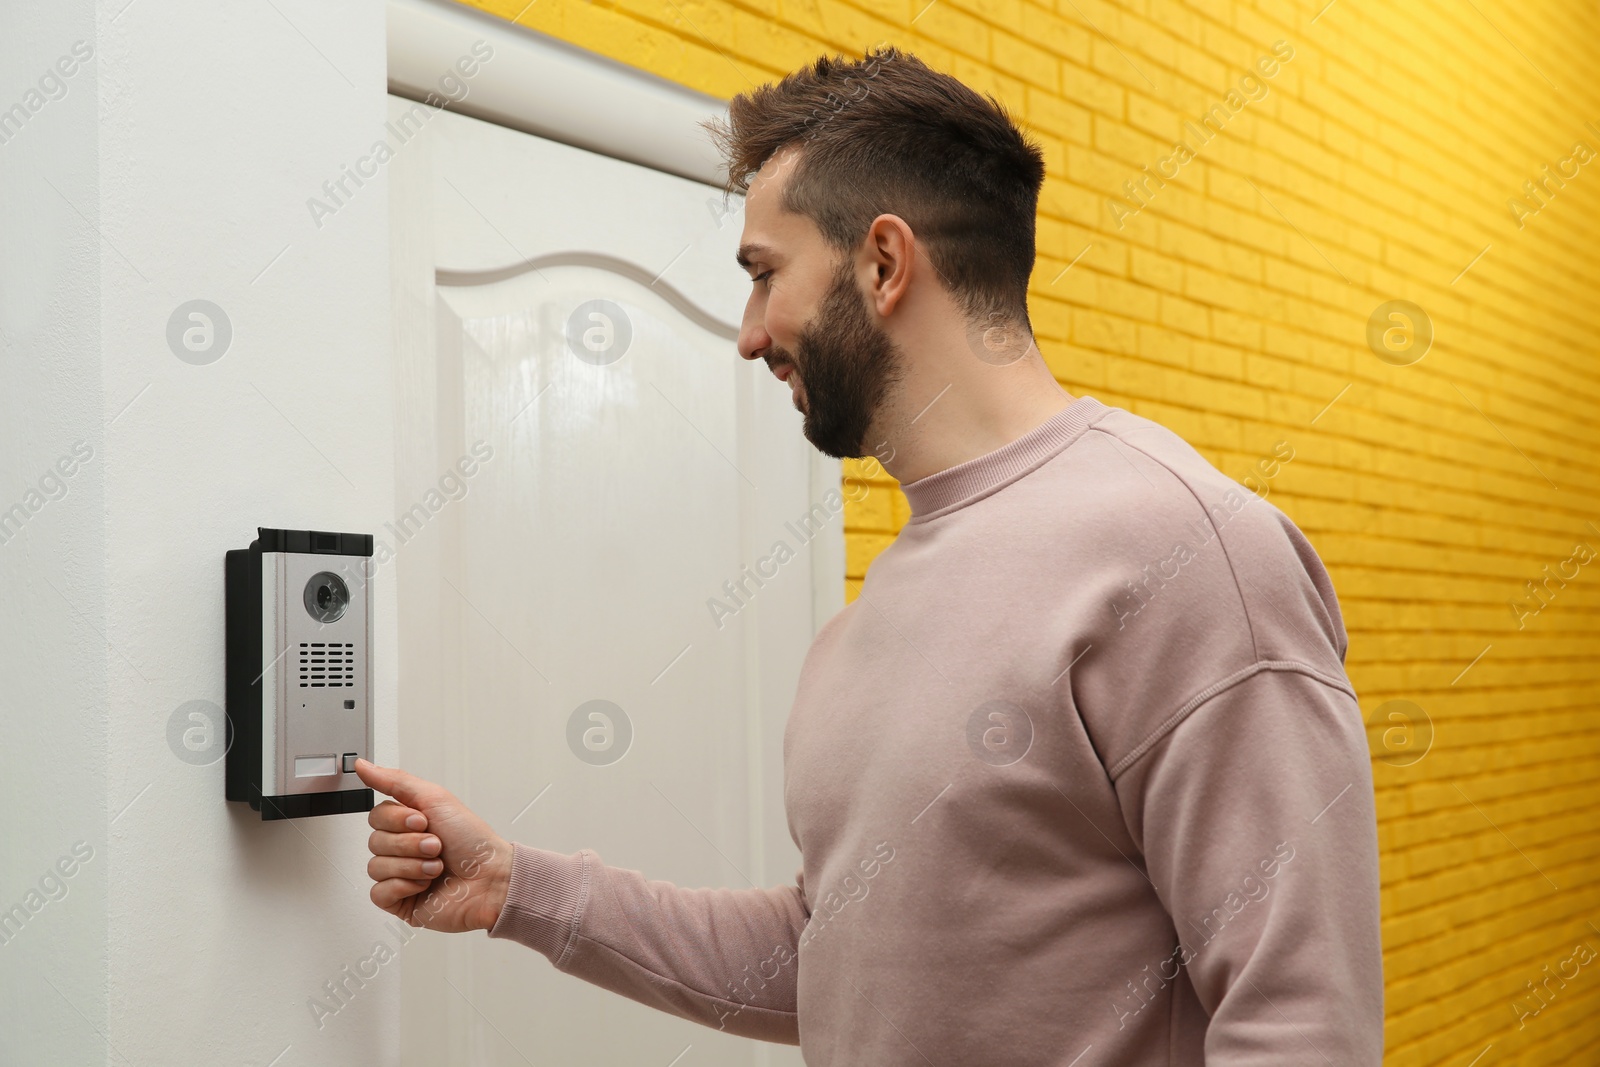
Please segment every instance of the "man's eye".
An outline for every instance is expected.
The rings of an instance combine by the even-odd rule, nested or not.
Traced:
[[[754,282],[761,282],[768,278],[774,271],[770,269],[757,275],[751,280]]]

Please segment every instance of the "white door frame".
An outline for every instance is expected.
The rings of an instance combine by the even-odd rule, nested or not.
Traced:
[[[471,76],[464,98],[450,103],[450,110],[722,188],[725,167],[698,121],[727,115],[724,101],[451,0],[388,0],[388,87],[391,94],[428,104],[450,94],[438,84],[463,56],[471,56],[474,42],[487,41],[494,55]]]

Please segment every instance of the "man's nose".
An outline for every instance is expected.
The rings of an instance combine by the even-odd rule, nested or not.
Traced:
[[[770,337],[765,330],[758,314],[751,308],[747,307],[741,326],[737,344],[740,355],[747,360],[761,358],[771,343]]]

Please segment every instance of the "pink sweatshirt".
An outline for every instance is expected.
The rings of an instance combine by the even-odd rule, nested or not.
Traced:
[[[784,738],[788,825],[804,859],[795,884],[764,889],[685,888],[606,864],[590,849],[568,855],[516,844],[508,899],[489,937],[513,939],[546,955],[557,969],[670,1013],[751,1038],[799,1045],[810,1067],[1297,1065],[1377,1066],[1384,1046],[1377,841],[1370,761],[1360,709],[1343,667],[1347,638],[1331,582],[1307,539],[1278,508],[1222,474],[1170,430],[1084,395],[1027,434],[990,453],[903,486],[913,514],[895,542],[873,561],[858,598],[826,623],[809,648]]]

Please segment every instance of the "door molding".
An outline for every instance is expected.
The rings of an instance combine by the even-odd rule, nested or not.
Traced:
[[[583,251],[567,251],[538,256],[507,267],[474,271],[439,268],[435,270],[436,283],[443,287],[466,287],[490,284],[549,266],[580,265],[609,271],[637,282],[656,293],[688,319],[714,335],[727,340],[737,340],[740,326],[717,317],[680,290],[662,279],[659,272],[653,272],[629,260],[610,255]]]
[[[493,47],[493,56],[466,80],[467,95],[448,109],[494,123],[722,188],[727,168],[699,122],[728,115],[725,101],[452,0],[387,0],[388,92],[426,104],[445,99],[438,82],[482,39]]]

